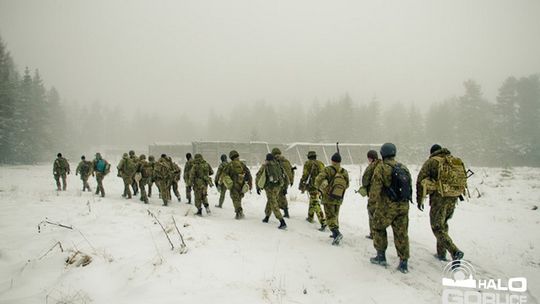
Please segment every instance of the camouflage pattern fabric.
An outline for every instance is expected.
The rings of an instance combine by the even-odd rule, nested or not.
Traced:
[[[207,193],[208,186],[212,186],[213,185],[212,181],[210,177],[214,172],[210,165],[203,159],[198,157],[199,154],[196,154],[194,162],[189,175],[189,180],[193,188],[195,199],[195,205],[197,209],[201,209],[203,204],[205,208],[209,206],[208,202]]]
[[[264,189],[265,193],[266,193],[267,201],[265,208],[265,215],[268,217],[273,213],[275,217],[279,220],[283,220],[283,217],[278,206],[277,199],[278,196],[280,191],[280,188],[276,187],[268,187]]]
[[[136,169],[134,162],[130,159],[126,153],[124,153],[123,157],[117,166],[119,176],[123,179],[124,187],[124,191],[122,196],[130,199],[132,196],[130,188],[133,183],[133,179]]]
[[[319,192],[315,186],[315,180],[319,173],[324,170],[324,165],[321,161],[314,159],[305,161],[303,169],[303,174],[301,178],[299,188],[303,193],[306,189],[308,192],[309,200],[308,215],[307,220],[311,222],[315,214],[316,214],[319,221],[321,225],[325,225],[326,221],[325,216],[321,208],[320,203],[320,196]]]
[[[326,225],[326,222],[325,215],[320,205],[320,195],[318,191],[310,191],[309,194],[309,204],[307,220],[311,222],[313,219],[314,215],[316,215],[318,220],[321,225]]]
[[[328,226],[331,230],[338,229],[339,229],[339,216],[340,206],[342,205],[336,204],[323,204],[324,208],[324,211],[326,215],[326,222]]]
[[[330,166],[325,167],[323,171],[316,177],[315,182],[315,187],[322,192],[322,203],[325,204],[341,205],[344,199],[337,199],[332,197],[327,194],[326,188],[331,182],[336,172],[341,171],[347,183],[347,188],[348,188],[350,181],[347,170],[341,168],[340,164],[333,164]]]
[[[92,167],[95,174],[96,181],[97,183],[96,190],[95,194],[97,195],[101,194],[101,198],[105,196],[104,186],[103,185],[103,181],[104,177],[108,174],[110,169],[110,165],[106,160],[102,159],[99,153],[98,153],[92,163],[93,163]],[[98,162],[99,162],[102,161],[105,163],[105,169],[101,172],[98,167]]]
[[[393,230],[395,246],[399,257],[403,260],[407,260],[409,256],[408,224],[409,220],[408,216],[409,206],[409,202],[392,202],[383,189],[386,187],[390,187],[391,181],[392,166],[397,164],[393,157],[386,159],[374,169],[373,175],[370,188],[370,197],[375,201],[376,205],[373,220],[373,240],[374,246],[377,251],[386,251],[388,244],[386,227],[391,226]],[[405,171],[409,172],[406,166],[402,165]]]
[[[367,206],[370,232],[370,236],[373,236],[373,224],[374,220],[373,219],[376,207],[376,202],[374,198],[370,194],[371,183],[373,175],[375,168],[383,161],[379,159],[376,159],[368,165],[362,176],[362,185],[366,190],[368,197],[368,202]]]
[[[76,169],[76,175],[80,175],[81,180],[83,183],[83,188],[82,192],[86,190],[91,191],[88,181],[89,177],[93,174],[93,163],[90,161],[82,160],[78,165]]]
[[[222,207],[223,205],[227,189],[225,185],[223,184],[222,179],[223,172],[224,168],[228,165],[228,162],[222,162],[219,166],[216,173],[214,180],[214,184],[215,184],[220,194],[219,203],[218,202],[218,207]]]
[[[241,201],[244,196],[244,193],[242,193],[242,188],[244,183],[248,183],[249,189],[252,189],[252,177],[250,172],[246,165],[241,162],[238,158],[234,158],[223,170],[223,174],[228,175],[233,181],[233,186],[230,190],[230,195],[235,211],[237,218],[243,217],[243,210],[242,206]],[[239,177],[237,172],[234,172],[233,168],[239,168],[243,168],[243,173],[242,171],[243,177],[241,178]]]
[[[288,202],[287,197],[288,187],[293,185],[294,177],[294,172],[290,163],[286,158],[279,154],[274,156],[275,158],[282,168],[284,173],[285,173],[286,181],[283,185],[278,197],[278,202],[279,208],[284,210],[288,208]]]
[[[191,202],[192,198],[191,194],[192,190],[191,182],[189,180],[189,175],[191,171],[191,169],[193,165],[193,159],[187,161],[184,167],[183,179],[184,179],[186,194],[186,198],[189,204]]]
[[[57,188],[58,191],[63,190],[65,191],[67,187],[67,182],[66,180],[67,174],[70,174],[70,167],[68,161],[64,157],[60,157],[56,159],[55,160],[53,164],[53,175],[56,182]],[[62,184],[60,183],[60,179],[62,180]]]
[[[131,186],[133,190],[133,194],[136,196],[139,190],[139,186],[137,182],[134,177],[136,170],[135,170],[131,179],[132,179]],[[135,168],[137,168],[139,160],[139,159],[132,150],[129,154],[130,155],[129,157]]]
[[[154,174],[156,185],[158,186],[161,196],[162,201],[163,199],[163,204],[166,205],[170,202],[171,198],[171,192],[170,194],[171,185],[170,180],[171,182],[171,166],[169,161],[165,158],[161,157],[155,164],[154,169]]]

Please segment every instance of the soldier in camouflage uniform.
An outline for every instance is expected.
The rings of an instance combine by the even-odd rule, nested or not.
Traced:
[[[463,258],[464,254],[454,243],[448,232],[449,228],[448,224],[448,220],[452,218],[457,201],[457,197],[443,197],[436,191],[429,194],[430,214],[430,224],[437,241],[436,248],[437,253],[435,257],[442,261],[447,261],[446,252],[450,252],[453,260],[459,260]],[[426,178],[433,181],[438,181],[439,157],[443,157],[451,154],[449,150],[435,143],[430,150],[430,157],[423,165],[417,177],[417,199],[418,209],[423,211],[424,207],[423,200],[423,187],[421,183]]]
[[[303,167],[303,174],[300,181],[299,190],[303,193],[308,190],[309,196],[309,204],[308,215],[306,219],[308,222],[312,223],[313,221],[314,214],[316,214],[318,219],[321,226],[319,230],[323,231],[327,228],[325,216],[320,206],[320,194],[317,188],[314,186],[317,175],[324,170],[324,165],[321,161],[317,160],[317,156],[315,151],[309,151],[307,155],[308,159],[305,163]]]
[[[124,153],[122,158],[117,166],[118,172],[118,176],[122,178],[124,183],[124,191],[122,197],[129,199],[133,198],[132,197],[130,187],[133,183],[133,179],[136,169],[136,165],[133,161],[128,155],[127,153]]]
[[[228,165],[227,158],[226,154],[222,154],[220,158],[221,162],[217,170],[216,177],[215,175],[214,183],[216,186],[220,194],[219,203],[220,204],[215,205],[215,207],[222,208],[225,197],[225,196],[227,189],[225,185],[222,180],[223,169]]]
[[[315,178],[315,186],[322,194],[322,202],[324,207],[324,211],[326,215],[326,220],[329,227],[332,232],[331,236],[333,239],[332,245],[339,245],[339,244],[343,237],[339,230],[339,211],[342,203],[345,190],[349,187],[349,178],[347,170],[341,167],[341,157],[339,153],[335,153],[331,158],[332,164],[324,168],[320,174]],[[335,196],[333,193],[333,189],[338,180],[343,182],[341,197]]]
[[[149,155],[148,160],[148,161],[150,165],[152,174],[148,180],[148,189],[147,196],[150,197],[152,196],[152,186],[154,183],[154,176],[153,172],[155,164],[155,158],[153,155]]]
[[[159,190],[161,194],[161,198],[163,201],[163,206],[167,206],[171,199],[170,191],[171,187],[171,183],[170,182],[172,178],[171,173],[172,171],[170,163],[167,158],[167,154],[162,154],[159,160],[155,164],[153,173],[154,179]]]
[[[186,194],[187,204],[191,204],[191,200],[192,184],[189,179],[190,172],[193,164],[192,155],[191,153],[187,153],[186,156],[186,163],[184,167],[184,172],[183,177],[186,189]]]
[[[244,193],[252,189],[252,177],[250,172],[246,165],[239,160],[239,153],[233,149],[229,154],[231,161],[223,170],[224,178],[230,179],[232,181],[232,185],[230,189],[230,196],[232,200],[235,211],[235,219],[243,219],[244,217],[243,209],[241,203],[242,198],[244,197]]]
[[[266,155],[266,162],[264,163],[256,174],[257,194],[261,194],[261,186],[265,191],[267,198],[267,203],[265,209],[265,216],[261,222],[268,223],[272,211],[275,216],[280,222],[278,229],[286,229],[287,226],[278,206],[277,198],[280,190],[284,183],[283,174],[281,167],[275,160],[273,154],[270,153]]]
[[[56,182],[57,187],[57,191],[65,191],[67,187],[66,176],[68,174],[70,174],[70,167],[68,161],[64,157],[63,158],[61,153],[58,153],[57,156],[53,164],[53,175]],[[60,177],[62,180],[62,186],[60,183]]]
[[[279,207],[284,211],[284,217],[289,218],[288,204],[287,197],[286,198],[288,187],[293,185],[294,179],[294,169],[291,164],[281,153],[280,149],[276,147],[272,149],[272,153],[277,161],[282,167],[284,172],[287,177],[287,183],[284,184],[279,195],[278,200]]]
[[[202,216],[202,206],[203,204],[208,215],[211,213],[208,202],[207,193],[208,186],[213,187],[212,179],[209,177],[214,173],[211,167],[203,158],[201,154],[195,154],[193,165],[190,171],[189,176],[189,180],[193,188],[194,193],[195,197],[195,205],[198,210],[196,215]]]
[[[92,176],[93,169],[92,162],[90,161],[86,161],[85,155],[81,156],[81,161],[78,165],[76,169],[76,175],[80,174],[80,177],[83,183],[83,187],[82,191],[89,190],[87,191],[91,192],[90,185],[89,187],[88,180],[91,174]]]
[[[140,178],[140,176],[134,176],[138,173],[134,172],[134,174],[132,178],[132,182],[131,186],[133,190],[133,195],[137,196],[139,190],[138,181]],[[130,150],[129,153],[129,157],[133,163],[135,167],[137,167],[139,159],[135,154],[134,150]]]
[[[362,185],[358,192],[363,196],[368,196],[368,202],[367,207],[369,220],[369,224],[370,234],[365,237],[369,239],[373,239],[373,219],[376,207],[376,202],[372,196],[370,196],[370,188],[374,170],[381,162],[376,151],[371,149],[367,154],[367,158],[369,164],[362,176]]]
[[[178,184],[181,177],[181,169],[178,164],[171,160],[173,159],[169,157],[169,161],[171,162],[172,173],[172,177],[171,181],[172,187],[173,192],[177,198],[178,202],[181,202],[181,196],[178,188]]]
[[[93,175],[95,174],[97,185],[95,195],[101,194],[101,198],[105,196],[105,193],[103,185],[103,180],[106,175],[110,172],[110,164],[104,159],[102,157],[100,153],[96,153],[95,158],[93,161]]]
[[[140,196],[140,200],[147,204],[148,204],[148,197],[146,191],[146,185],[149,185],[153,175],[153,165],[146,160],[146,156],[142,153],[139,157],[139,159],[136,172],[142,176],[139,182]]]
[[[374,214],[373,231],[373,240],[374,246],[377,251],[377,255],[370,259],[371,263],[387,266],[385,252],[388,246],[387,234],[386,230],[388,226],[392,226],[395,246],[400,260],[398,270],[404,273],[408,272],[409,247],[408,228],[409,216],[408,218],[409,205],[409,201],[396,202],[391,200],[386,191],[390,187],[392,180],[392,173],[393,169],[398,163],[395,159],[397,149],[393,143],[385,143],[381,148],[380,153],[383,160],[374,170],[371,182],[370,191],[370,196],[376,203],[376,209]],[[400,166],[406,171],[410,178],[408,169],[404,165]]]

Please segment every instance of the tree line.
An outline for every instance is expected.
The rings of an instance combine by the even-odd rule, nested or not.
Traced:
[[[308,106],[297,103],[275,104],[263,101],[232,105],[226,113],[211,111],[207,117],[193,117],[185,113],[167,117],[153,109],[127,112],[119,106],[110,106],[97,102],[85,104],[63,101],[55,88],[46,88],[38,70],[25,69],[20,76],[5,44],[0,40],[0,164],[30,164],[50,160],[60,150],[73,155],[105,145],[145,146],[157,142],[189,142],[199,140],[232,141],[265,141],[273,143],[294,142],[324,142],[377,143],[392,142],[410,155],[417,155],[415,161],[425,160],[430,144],[438,143],[449,148],[471,163],[477,165],[505,166],[516,165],[540,166],[540,79],[538,74],[518,78],[509,77],[502,83],[495,101],[487,100],[483,95],[480,84],[472,80],[465,81],[463,91],[458,96],[432,103],[428,108],[419,108],[413,103],[396,103],[388,105],[375,98],[368,101],[356,101],[346,94],[336,99],[323,102],[315,101]]]

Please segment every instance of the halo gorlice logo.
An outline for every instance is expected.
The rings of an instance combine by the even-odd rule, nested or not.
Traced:
[[[450,262],[446,265],[443,271],[442,285],[443,285],[442,304],[518,304],[527,303],[527,279],[523,277],[519,277],[507,279],[478,279],[476,272],[473,266],[470,262],[463,260]]]

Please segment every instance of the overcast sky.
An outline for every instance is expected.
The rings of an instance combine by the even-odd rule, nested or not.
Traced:
[[[0,0],[0,34],[21,70],[27,65],[32,69],[39,68],[48,85],[55,85],[65,99],[86,102],[98,100],[104,103],[130,105],[134,109],[152,108],[165,113],[197,110],[196,114],[214,107],[221,109],[233,103],[262,100],[279,103],[334,99],[346,92],[356,101],[369,101],[375,96],[383,102],[413,102],[423,105],[463,93],[462,82],[469,78],[477,80],[483,87],[486,97],[493,101],[501,82],[509,75],[522,76],[540,72],[540,0],[400,0],[342,1],[290,0],[144,1]]]

